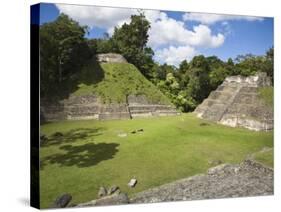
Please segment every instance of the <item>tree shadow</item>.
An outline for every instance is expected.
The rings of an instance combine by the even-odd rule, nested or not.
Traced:
[[[45,157],[40,163],[41,170],[42,169],[43,169],[45,165],[50,164],[58,164],[61,166],[76,166],[81,168],[93,166],[105,160],[113,159],[115,154],[118,152],[118,148],[119,144],[115,143],[86,143],[88,144],[78,145],[79,146],[67,145],[62,146],[58,149],[60,149],[64,151],[64,153],[60,153]]]
[[[53,145],[57,145],[71,143],[81,140],[84,140],[91,137],[97,136],[103,134],[99,132],[104,128],[77,128],[63,133],[59,132],[57,132],[48,137],[41,143],[41,147],[47,147]]]
[[[70,77],[60,85],[59,92],[55,92],[54,95],[55,95],[59,94],[58,99],[67,99],[73,93],[78,90],[80,85],[82,84],[87,85],[91,85],[91,86],[95,85],[100,82],[104,79],[104,71],[97,60],[96,56],[94,56],[94,57],[87,61],[81,68],[81,70],[71,77]]]
[[[43,101],[40,103],[44,106],[53,105],[61,105],[60,101],[64,99],[68,99],[70,95],[79,89],[80,84],[90,85],[94,85],[100,82],[104,79],[104,71],[102,68],[95,55],[94,56],[86,61],[84,65],[78,68],[76,72],[69,76],[67,78],[60,82],[56,82],[55,84],[50,84],[48,88],[48,92],[46,93],[41,93],[40,96]],[[71,67],[68,68],[71,69]],[[41,81],[43,80],[42,78]],[[43,83],[42,81],[41,84]]]
[[[88,85],[96,84],[100,82],[104,79],[105,73],[104,75],[104,71],[101,66],[96,57],[95,55],[93,58],[88,61],[86,65],[84,65],[83,69],[82,69],[79,77],[77,81],[78,84],[81,83]],[[77,83],[76,86],[74,89],[77,89]]]

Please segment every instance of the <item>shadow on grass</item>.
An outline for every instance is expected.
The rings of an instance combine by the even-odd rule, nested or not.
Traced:
[[[112,159],[114,158],[114,156],[118,151],[117,147],[120,145],[116,143],[89,143],[75,146],[71,145],[65,145],[58,148],[64,151],[64,153],[55,154],[50,156],[45,157],[42,161],[40,165],[41,169],[44,168],[45,165],[50,164],[58,164],[61,166],[76,166],[81,168],[93,166],[97,164],[102,161]]]
[[[46,139],[43,143],[42,141],[41,147],[46,147],[54,145],[58,145],[62,144],[73,143],[80,140],[84,140],[91,137],[91,138],[95,136],[101,135],[100,130],[101,132],[102,128],[75,128],[77,129],[73,129],[67,132],[61,133],[62,132],[57,132],[50,136],[46,138]]]
[[[61,166],[76,166],[81,168],[93,166],[104,160],[112,159],[118,151],[117,147],[120,145],[116,143],[93,143],[95,136],[101,135],[100,131],[104,128],[77,128],[66,132],[57,132],[46,138],[46,140],[42,143],[41,147],[46,147],[50,146],[57,145],[59,150],[62,150],[62,153],[57,153],[43,158],[40,162],[40,167],[41,171],[47,164],[58,164]],[[78,141],[84,141],[84,143],[78,146],[76,143]],[[89,139],[89,143],[85,143],[88,139]]]

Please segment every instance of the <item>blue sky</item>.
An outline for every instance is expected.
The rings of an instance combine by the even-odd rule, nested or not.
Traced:
[[[201,13],[174,12],[168,11],[144,10],[146,18],[151,22],[151,28],[149,32],[149,38],[148,45],[153,48],[155,55],[154,59],[160,63],[166,63],[177,66],[184,59],[190,60],[194,55],[202,54],[206,56],[215,55],[226,61],[230,57],[234,59],[237,55],[250,53],[256,55],[263,55],[273,44],[273,18],[221,15]],[[115,26],[120,26],[124,23],[130,21],[130,16],[139,12],[135,9],[113,8],[104,7],[86,6],[59,4],[56,5],[43,3],[40,7],[40,24],[44,23],[54,21],[60,13],[65,13],[82,25],[88,25],[90,28],[89,38],[95,38],[102,37],[105,32],[111,35]]]

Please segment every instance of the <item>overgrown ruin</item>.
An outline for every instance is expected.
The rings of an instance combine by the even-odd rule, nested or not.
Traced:
[[[198,117],[233,127],[244,127],[248,129],[257,131],[264,130],[273,130],[273,105],[271,106],[267,105],[259,96],[259,88],[271,86],[271,80],[266,74],[261,72],[254,76],[245,77],[241,76],[233,76],[227,77],[224,81],[216,90],[211,92],[210,94],[194,111]]]
[[[40,110],[41,122],[47,121],[70,120],[95,119],[100,120],[123,119],[129,119],[139,117],[164,116],[171,115],[175,115],[180,114],[172,104],[164,104],[160,102],[151,100],[144,95],[140,94],[139,95],[131,94],[127,96],[125,102],[117,102],[105,103],[99,96],[95,94],[90,95],[71,95],[67,98],[60,101],[55,102],[51,102],[46,99],[41,98],[40,103]],[[97,54],[97,61],[100,63],[121,63],[128,64],[126,60],[122,55],[113,53],[106,54]]]
[[[166,105],[148,101],[146,97],[141,95],[137,96],[132,95],[128,96],[128,103],[116,103],[106,104],[102,103],[98,97],[94,95],[87,96],[72,96],[67,99],[60,102],[56,104],[49,104],[49,106],[47,102],[41,104],[41,111],[42,117],[45,121],[68,120],[96,119],[99,120],[124,119],[139,117],[164,116],[171,115],[175,115],[179,114],[175,107],[171,105]]]

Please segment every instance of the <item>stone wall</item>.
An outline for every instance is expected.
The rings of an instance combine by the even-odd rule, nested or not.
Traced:
[[[211,92],[208,98],[203,101],[195,110],[198,117],[233,127],[244,127],[249,129],[258,131],[263,130],[269,130],[273,129],[273,108],[265,104],[258,96],[258,89],[261,87],[271,86],[270,78],[264,73],[259,73],[258,75],[249,77],[235,76],[227,77],[223,83],[216,90]]]
[[[239,164],[221,164],[217,166],[209,168],[206,173],[204,173],[178,180],[156,187],[133,194],[130,198],[119,190],[113,194],[105,196],[83,203],[77,205],[73,205],[73,207],[84,207],[104,205],[134,204],[137,203],[147,203],[179,201],[202,200],[206,199],[246,197],[255,196],[273,195],[274,189],[274,170],[256,161],[248,159]]]
[[[55,104],[53,103],[51,104],[44,100],[41,101],[41,120],[47,121],[70,120],[96,119],[99,120],[126,119],[141,117],[162,116],[175,115],[179,114],[175,107],[171,105],[166,105],[155,102],[148,101],[146,97],[141,95],[139,96],[134,96],[132,95],[128,97],[128,103],[119,103],[105,104],[100,101],[96,96],[92,95],[86,96],[72,96],[67,99]]]
[[[133,95],[129,95],[128,98],[128,105],[130,113],[132,117],[132,118],[139,117],[159,116],[178,115],[179,113],[174,106],[170,105],[168,105],[160,104],[156,102],[150,101],[143,95],[139,95],[137,96]]]
[[[55,103],[51,103],[45,99],[41,99],[40,106],[40,119],[42,122],[46,121],[69,120],[94,119],[102,120],[113,119],[128,119],[138,117],[160,116],[175,115],[179,114],[175,107],[171,105],[167,105],[156,102],[150,101],[143,95],[129,95],[126,103],[118,103],[106,104],[102,103],[98,97],[94,95],[86,95],[84,96],[71,96],[67,99]],[[98,54],[97,57],[98,62],[103,63],[127,63],[126,59],[122,55],[113,53],[108,53],[106,54]]]
[[[197,175],[157,187],[136,194],[130,199],[130,203],[149,203],[170,201],[195,200],[222,198],[268,195],[273,195],[273,181],[274,173],[273,169],[265,166],[255,161],[247,160],[239,164],[224,164],[211,168],[204,174]]]
[[[239,76],[230,76],[225,79],[223,83],[225,85],[227,85],[233,83],[233,84],[237,83],[241,85],[241,86],[252,87],[256,87],[271,86],[271,81],[269,77],[267,77],[266,73],[262,72],[258,72],[255,76],[244,77],[244,76],[237,75]]]
[[[127,63],[127,61],[122,55],[114,53],[108,53],[106,54],[98,54],[97,57],[98,62],[106,63],[110,62],[113,63]]]

